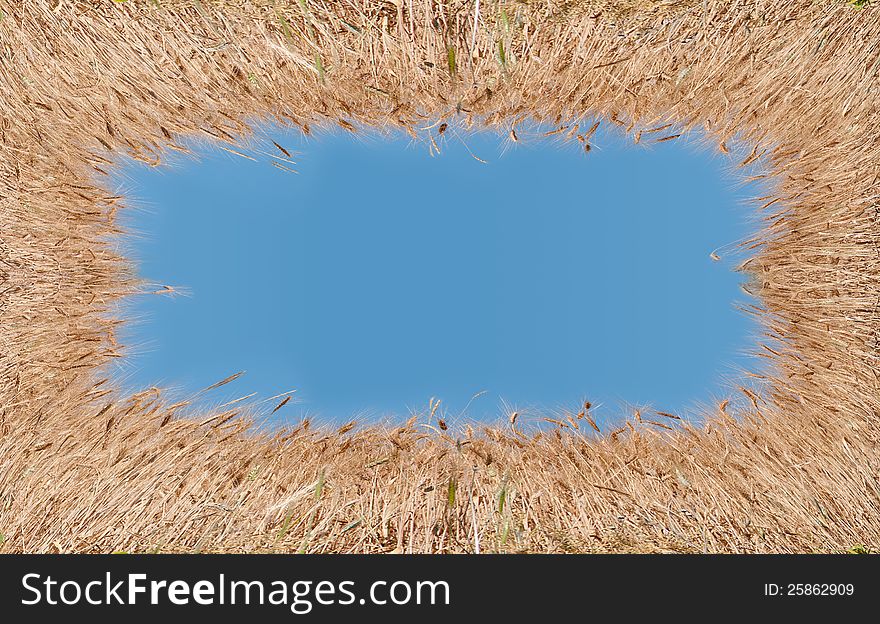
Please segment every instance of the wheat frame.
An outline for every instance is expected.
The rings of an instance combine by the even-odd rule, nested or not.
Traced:
[[[880,324],[880,130],[880,21],[876,9],[810,1],[548,2],[307,1],[303,2],[34,0],[0,5],[0,551],[48,552],[167,551],[438,552],[813,552],[880,547],[878,328]],[[572,426],[524,433],[515,423],[445,433],[418,419],[396,427],[372,425],[331,430],[306,423],[278,433],[255,433],[235,409],[187,416],[157,388],[128,397],[101,375],[102,365],[123,354],[114,337],[113,303],[139,288],[133,272],[111,243],[125,198],[112,195],[101,182],[123,153],[158,165],[182,136],[202,136],[234,147],[248,135],[253,115],[303,127],[402,128],[430,142],[442,120],[510,131],[528,117],[570,127],[594,115],[647,143],[664,137],[649,131],[672,123],[670,134],[701,129],[722,152],[738,141],[767,166],[772,194],[755,202],[764,225],[748,268],[761,292],[762,353],[773,365],[761,394],[744,388],[741,402],[722,403],[703,425],[681,425],[647,414],[598,437],[583,436]],[[588,143],[584,125],[570,135]]]

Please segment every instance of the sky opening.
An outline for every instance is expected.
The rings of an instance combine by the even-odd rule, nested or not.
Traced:
[[[295,419],[308,415],[336,422],[358,418],[406,417],[439,397],[447,414],[472,420],[495,420],[514,410],[537,417],[574,409],[588,399],[595,413],[610,419],[639,405],[682,414],[721,395],[742,368],[749,368],[754,323],[738,306],[754,302],[739,288],[746,276],[731,270],[744,259],[735,246],[752,232],[745,200],[757,190],[737,184],[726,156],[705,151],[685,139],[640,147],[615,133],[598,134],[588,153],[580,146],[522,132],[517,143],[496,134],[444,133],[439,155],[404,135],[362,137],[343,132],[312,138],[284,128],[264,128],[256,148],[286,158],[271,139],[291,153],[292,164],[253,152],[257,163],[212,146],[198,145],[199,159],[177,159],[173,167],[152,169],[131,160],[119,171],[115,182],[136,207],[125,216],[124,252],[136,261],[140,275],[161,290],[169,284],[181,295],[138,295],[127,303],[124,339],[131,353],[116,372],[126,387],[169,386],[183,399],[242,369],[248,373],[209,399],[215,403],[250,394],[270,412],[276,395],[295,389],[294,399],[273,418]]]

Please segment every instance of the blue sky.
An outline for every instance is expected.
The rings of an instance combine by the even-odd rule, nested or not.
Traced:
[[[744,199],[756,190],[738,188],[724,157],[703,152],[683,139],[639,148],[612,132],[595,136],[591,152],[523,132],[516,145],[500,135],[445,133],[439,157],[405,135],[354,137],[346,132],[305,139],[296,131],[271,128],[263,132],[294,154],[296,175],[271,166],[265,154],[256,163],[204,145],[197,160],[179,158],[173,168],[152,169],[134,162],[125,165],[116,181],[137,208],[124,221],[133,233],[123,244],[145,279],[184,290],[185,296],[136,296],[125,312],[132,322],[123,334],[132,354],[116,372],[129,388],[166,384],[185,397],[241,369],[248,373],[212,398],[215,402],[257,391],[256,401],[296,388],[295,400],[276,416],[290,419],[308,414],[336,422],[360,417],[406,416],[436,396],[455,415],[478,393],[466,411],[467,419],[494,419],[510,408],[529,414],[575,407],[586,398],[608,419],[627,405],[646,405],[677,412],[721,394],[725,383],[745,364],[755,328],[735,304],[748,301],[727,250],[750,232]],[[258,148],[280,154],[267,139]],[[719,247],[722,260],[714,263],[709,254]]]

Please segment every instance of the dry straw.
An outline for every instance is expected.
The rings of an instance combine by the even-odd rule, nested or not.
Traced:
[[[1,0],[0,27],[0,551],[297,551],[320,552],[619,551],[822,552],[880,546],[878,327],[880,323],[880,134],[880,22],[877,10],[815,0],[638,2],[497,2],[401,0],[198,1]],[[429,142],[449,130],[491,127],[515,137],[517,124],[530,118],[567,128],[564,137],[587,145],[593,121],[617,125],[644,145],[698,129],[724,154],[738,147],[764,167],[771,194],[755,204],[764,227],[747,268],[762,300],[763,352],[772,368],[757,392],[746,388],[694,426],[645,412],[614,432],[590,416],[588,436],[567,422],[530,431],[509,414],[497,428],[440,430],[426,415],[397,428],[372,426],[336,431],[304,424],[275,433],[256,433],[237,415],[244,402],[210,413],[188,413],[156,389],[125,397],[98,367],[123,354],[114,337],[113,303],[142,287],[111,242],[124,201],[102,185],[123,154],[157,165],[181,147],[180,137],[198,135],[238,149],[254,117],[311,128],[402,128]]]

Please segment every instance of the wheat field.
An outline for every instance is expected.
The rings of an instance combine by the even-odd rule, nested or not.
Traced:
[[[880,35],[880,10],[835,1],[779,0],[585,2],[576,0],[471,1],[398,0],[198,1],[0,0],[0,552],[728,552],[733,553],[869,551],[880,547]],[[760,164],[767,195],[753,200],[762,231],[745,245],[753,255],[745,267],[762,304],[753,310],[761,325],[762,367],[694,425],[657,413],[630,414],[616,431],[584,411],[537,428],[502,413],[494,426],[439,428],[433,408],[397,424],[360,423],[336,429],[309,422],[271,432],[253,427],[246,402],[206,412],[170,400],[159,387],[127,396],[106,373],[106,365],[126,356],[116,338],[118,302],[146,288],[114,241],[126,234],[116,222],[127,202],[107,189],[108,177],[126,156],[158,166],[186,149],[182,137],[205,138],[239,152],[259,120],[299,127],[305,133],[340,127],[352,133],[404,131],[429,144],[448,123],[462,131],[487,128],[509,133],[525,122],[551,124],[568,140],[589,145],[594,118],[644,144],[698,131],[711,151],[748,154],[740,165]]]

